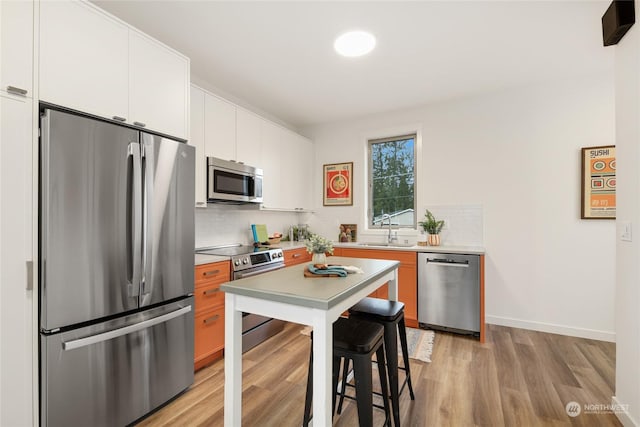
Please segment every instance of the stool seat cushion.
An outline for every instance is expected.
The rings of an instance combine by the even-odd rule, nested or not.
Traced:
[[[378,324],[364,320],[352,318],[339,318],[333,325],[333,336],[334,348],[357,353],[369,353],[384,336],[384,327]]]
[[[394,321],[401,315],[404,309],[404,303],[397,301],[392,301],[376,298],[367,297],[363,299],[358,303],[349,309],[350,314],[367,317],[368,316],[387,321]]]

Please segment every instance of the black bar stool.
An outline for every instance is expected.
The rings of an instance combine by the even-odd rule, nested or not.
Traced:
[[[360,319],[340,318],[333,325],[333,351],[332,388],[333,392],[332,407],[332,414],[334,413],[337,394],[337,386],[341,359],[346,366],[350,359],[353,363],[356,386],[356,400],[359,423],[360,427],[372,427],[373,418],[372,357],[376,353],[376,359],[384,362],[378,364],[378,372],[382,390],[383,408],[385,412],[385,426],[391,426],[391,418],[388,397],[387,375],[384,360],[384,328],[379,324]],[[306,427],[311,419],[311,407],[313,391],[313,331],[311,337],[311,346],[303,423]]]
[[[404,315],[404,303],[400,302],[367,297],[349,309],[350,318],[368,320],[381,324],[384,328],[384,342],[391,395],[391,403],[395,427],[400,427],[399,402],[399,397],[406,385],[408,385],[411,400],[415,400],[411,379]],[[398,331],[403,355],[404,367],[398,367],[398,360],[397,343]],[[406,375],[402,387],[398,387],[398,369],[403,369]],[[346,381],[344,376],[338,413],[340,413]]]

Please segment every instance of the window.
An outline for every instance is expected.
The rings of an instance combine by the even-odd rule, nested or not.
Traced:
[[[368,215],[369,227],[375,228],[383,226],[383,213],[390,215],[392,224],[406,228],[416,228],[415,203],[415,170],[416,134],[388,138],[369,140],[369,198]],[[385,215],[384,226],[388,223]]]

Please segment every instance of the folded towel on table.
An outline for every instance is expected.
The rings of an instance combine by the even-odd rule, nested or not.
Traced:
[[[336,275],[342,277],[346,277],[348,273],[342,266],[329,266],[317,264],[308,264],[307,268],[309,272],[315,275]]]

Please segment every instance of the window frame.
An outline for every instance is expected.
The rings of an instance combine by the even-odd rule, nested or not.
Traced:
[[[373,169],[372,148],[373,144],[404,140],[413,138],[413,187],[413,218],[412,225],[395,225],[396,229],[405,230],[417,230],[417,214],[418,194],[417,190],[418,184],[418,175],[419,131],[411,131],[409,132],[399,132],[394,136],[379,138],[367,138],[367,203],[365,219],[367,226],[366,228],[372,230],[380,230],[386,228],[388,225],[381,225],[377,226],[373,224],[374,215],[373,214]]]

